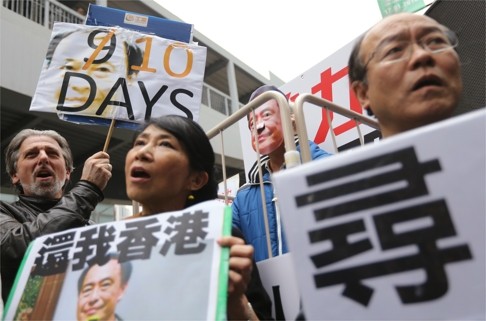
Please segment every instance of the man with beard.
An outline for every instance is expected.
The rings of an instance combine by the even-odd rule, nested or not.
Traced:
[[[0,201],[1,269],[2,297],[5,302],[13,285],[18,268],[31,241],[40,236],[88,225],[91,213],[104,197],[102,192],[111,176],[112,167],[109,161],[109,155],[104,152],[98,152],[86,160],[82,173],[81,179],[69,192],[64,195],[64,188],[69,180],[73,169],[73,159],[71,151],[66,139],[56,132],[51,130],[42,130],[24,129],[15,136],[7,147],[5,154],[6,169],[14,186],[19,193],[19,199],[11,204]]]

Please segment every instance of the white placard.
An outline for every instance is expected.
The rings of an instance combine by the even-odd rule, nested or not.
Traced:
[[[92,307],[84,311],[89,320],[98,320],[112,308],[122,320],[224,320],[226,315],[229,249],[220,247],[216,241],[224,234],[229,235],[231,226],[230,219],[231,209],[218,201],[212,200],[197,204],[184,210],[108,223],[93,225],[38,237],[32,243],[24,258],[6,306],[3,320],[77,320],[77,310],[83,302],[81,289],[86,271],[106,266],[112,254],[116,253],[118,263],[131,265],[131,273],[124,273],[129,276],[123,296],[119,300],[109,298],[116,295],[118,281],[111,281],[111,290],[105,281],[91,293]],[[103,278],[119,279],[111,274]]]
[[[485,315],[485,253],[486,111],[483,109],[385,139],[379,143],[365,146],[277,173],[273,177],[286,232],[294,260],[306,318],[312,320],[483,320]]]
[[[84,116],[139,122],[169,114],[176,114],[198,120],[201,100],[206,57],[206,48],[193,44],[184,43],[117,27],[92,26],[66,23],[55,23],[47,53],[30,109],[32,111],[52,112],[69,115]]]
[[[277,320],[295,320],[300,310],[300,295],[299,291],[291,253],[288,253],[257,262],[258,268],[263,285],[272,302],[272,317]]]

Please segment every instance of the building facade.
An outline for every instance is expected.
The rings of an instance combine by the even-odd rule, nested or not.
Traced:
[[[4,151],[13,136],[23,128],[53,129],[61,133],[71,144],[76,168],[72,176],[73,182],[79,179],[85,158],[102,149],[109,128],[102,126],[79,125],[59,120],[56,114],[33,112],[28,111],[34,94],[50,37],[52,25],[55,21],[75,23],[84,23],[84,14],[91,3],[167,19],[181,21],[178,17],[169,12],[152,0],[125,0],[121,1],[103,0],[68,1],[44,0],[3,0],[0,9],[1,48],[0,61],[0,80],[2,172],[0,193],[2,198],[9,201],[15,199],[14,191],[5,170]],[[205,46],[207,50],[202,102],[199,123],[207,131],[214,127],[248,101],[249,96],[254,89],[271,81],[255,71],[196,30],[192,39],[201,46]],[[131,144],[134,133],[130,130],[115,128],[108,150],[113,166],[113,176],[105,191],[106,198],[104,203],[99,205],[93,219],[99,221],[107,221],[113,218],[113,204],[131,204],[125,194],[124,169],[124,158]],[[244,171],[238,126],[233,126],[225,132],[225,144],[224,148],[227,177]],[[218,165],[221,170],[221,145],[213,140]],[[282,82],[274,79],[273,83],[278,85]]]

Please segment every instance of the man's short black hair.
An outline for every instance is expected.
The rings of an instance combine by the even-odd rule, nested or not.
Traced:
[[[132,271],[132,265],[130,261],[120,262],[119,257],[117,253],[110,253],[102,260],[96,260],[93,262],[88,267],[84,269],[80,276],[78,280],[78,294],[81,292],[85,278],[89,270],[95,265],[102,266],[106,264],[110,261],[113,260],[117,261],[120,265],[121,269],[121,284],[126,285],[130,278]]]
[[[260,95],[268,91],[276,91],[280,93],[287,99],[287,98],[283,92],[279,89],[276,87],[272,85],[264,85],[257,88],[257,89],[253,91],[250,97],[249,102],[250,102]]]

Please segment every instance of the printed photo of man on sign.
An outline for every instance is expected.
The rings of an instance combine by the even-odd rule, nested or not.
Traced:
[[[63,23],[55,23],[44,63],[30,110],[87,116],[138,122],[169,114],[177,114],[198,120],[206,55],[206,48],[191,44],[182,43],[117,27],[105,27]]]

